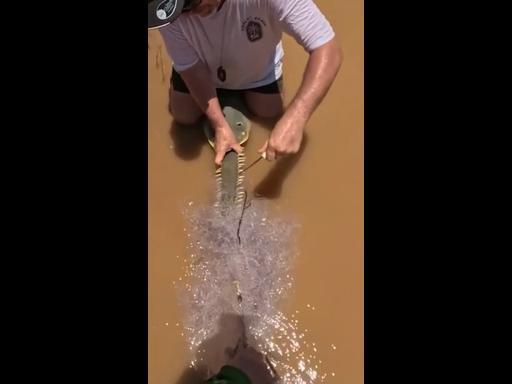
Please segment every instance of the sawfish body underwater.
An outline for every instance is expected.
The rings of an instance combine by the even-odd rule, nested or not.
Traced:
[[[186,274],[190,280],[181,296],[185,311],[184,325],[190,348],[196,356],[192,363],[196,368],[205,369],[208,375],[221,371],[226,364],[236,360],[251,377],[257,377],[258,384],[278,382],[277,372],[273,369],[271,349],[273,334],[279,323],[277,304],[288,293],[292,283],[290,271],[292,255],[291,239],[296,227],[285,221],[271,218],[264,202],[257,200],[249,201],[244,185],[245,154],[229,151],[225,156],[215,175],[216,181],[216,193],[214,205],[195,207],[185,213],[188,218],[191,243],[191,261]],[[249,139],[250,123],[245,105],[239,97],[227,95],[220,99],[224,114],[239,143],[243,144]],[[214,148],[214,134],[206,120],[203,127],[210,144]],[[224,381],[235,384],[239,381]]]

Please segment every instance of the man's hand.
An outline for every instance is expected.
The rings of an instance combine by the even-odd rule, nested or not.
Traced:
[[[269,138],[258,152],[261,153],[266,153],[266,159],[272,161],[279,157],[297,153],[300,148],[306,123],[306,119],[290,117],[290,114],[285,114],[277,123],[271,133]]]
[[[305,126],[314,111],[327,93],[334,80],[343,60],[343,55],[335,40],[333,39],[311,51],[301,85],[297,93],[282,117],[275,126],[271,134],[269,139],[260,150],[260,153],[266,152],[267,160],[273,160],[277,157],[297,153],[300,147]]]
[[[232,131],[226,121],[226,124],[221,125],[215,128],[215,165],[220,166],[224,157],[226,153],[232,149],[235,150],[239,155],[243,151],[242,147],[237,141]]]
[[[226,152],[234,149],[239,155],[242,151],[242,147],[238,143],[222,112],[221,107],[211,77],[210,71],[207,65],[202,62],[199,62],[191,68],[181,72],[182,77],[189,89],[192,96],[202,111],[204,112],[215,132],[215,165],[220,166]]]

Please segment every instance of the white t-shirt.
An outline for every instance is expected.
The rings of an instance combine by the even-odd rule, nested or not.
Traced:
[[[282,75],[282,59],[284,54],[281,40],[283,32],[289,34],[308,52],[330,41],[334,36],[334,32],[330,24],[312,0],[226,0],[221,10],[204,17],[188,13],[181,14],[176,21],[160,29],[173,65],[178,73],[194,65],[200,60],[206,63],[211,70],[214,86],[218,88],[235,89],[248,89],[270,84]],[[227,75],[224,83],[217,78],[218,66],[223,66]]]

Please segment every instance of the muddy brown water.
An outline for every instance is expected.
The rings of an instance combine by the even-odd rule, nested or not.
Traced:
[[[307,337],[317,348],[317,360],[321,360],[320,373],[327,375],[324,382],[333,383],[359,384],[363,382],[363,171],[363,2],[359,0],[328,1],[317,0],[336,32],[336,38],[343,48],[345,59],[341,70],[329,93],[312,117],[307,127],[307,141],[303,152],[293,167],[276,172],[277,165],[262,161],[248,172],[246,182],[249,192],[262,191],[273,205],[293,214],[302,226],[296,241],[300,253],[294,267],[295,287],[286,310],[295,313],[302,329],[307,329]],[[148,128],[149,162],[148,176],[149,264],[148,347],[148,379],[150,384],[193,383],[183,377],[191,360],[181,328],[182,317],[174,284],[182,277],[187,255],[184,217],[181,213],[184,205],[191,201],[204,201],[209,198],[213,166],[213,151],[197,133],[178,138],[171,135],[172,118],[168,111],[168,92],[171,63],[158,31],[148,31]],[[299,86],[307,56],[301,47],[285,34],[284,86],[288,103]],[[260,124],[253,122],[250,139],[245,147],[248,161],[254,160],[269,131]]]

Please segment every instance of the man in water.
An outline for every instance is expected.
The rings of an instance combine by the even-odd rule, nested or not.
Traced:
[[[205,114],[215,132],[215,164],[220,165],[226,152],[234,150],[239,154],[242,150],[224,117],[217,96],[216,89],[240,90],[251,112],[261,117],[278,119],[269,137],[259,151],[270,161],[299,151],[307,122],[329,89],[342,63],[342,54],[334,38],[334,32],[330,24],[312,0],[148,0],[148,28],[159,28],[173,63],[170,96],[170,109],[175,121],[184,124],[194,124]],[[288,107],[284,110],[282,92],[282,60],[284,55],[281,38],[283,32],[289,34],[310,54],[300,87]]]

